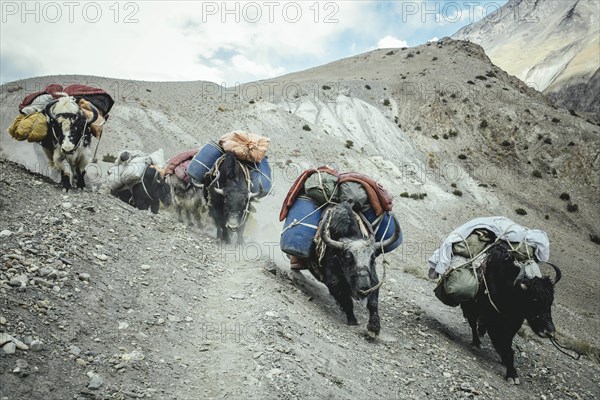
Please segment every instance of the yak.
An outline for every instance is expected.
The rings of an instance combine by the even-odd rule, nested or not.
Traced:
[[[165,180],[155,168],[150,165],[145,170],[141,181],[130,188],[119,190],[112,190],[110,193],[124,201],[141,210],[146,210],[150,208],[152,213],[157,214],[159,210],[161,201],[166,206],[170,206],[172,202],[171,189]]]
[[[479,347],[481,343],[480,339],[487,331],[495,349],[500,356],[502,364],[506,367],[505,379],[512,384],[521,384],[514,363],[514,353],[512,347],[513,338],[526,320],[533,331],[542,338],[553,338],[555,327],[552,320],[551,309],[554,298],[554,286],[561,278],[561,272],[559,268],[551,264],[555,271],[554,280],[547,276],[539,276],[527,277],[524,267],[517,266],[515,259],[508,243],[500,241],[489,250],[483,271],[485,285],[481,285],[479,290],[474,300],[461,303],[463,314],[468,321],[472,331],[472,343]]]
[[[91,127],[98,117],[98,110],[90,103],[92,113],[87,119],[74,97],[66,96],[62,97],[47,104],[44,111],[49,123],[48,133],[41,142],[44,151],[49,161],[49,166],[61,173],[61,180],[63,187],[66,191],[75,187],[83,189],[85,185],[85,170],[91,159],[91,153],[90,148],[92,132]]]
[[[242,245],[244,241],[243,235],[248,215],[253,210],[252,203],[253,199],[261,197],[264,192],[253,193],[250,189],[251,182],[248,169],[232,154],[227,153],[222,158],[216,171],[216,176],[207,173],[204,178],[204,193],[208,206],[209,211],[217,229],[217,237],[229,244],[233,233],[237,233],[237,242]]]
[[[368,333],[374,336],[379,334],[381,326],[378,311],[378,301],[379,289],[371,290],[379,285],[376,269],[376,257],[380,255],[385,247],[395,242],[400,234],[400,226],[396,223],[394,236],[380,242],[376,242],[373,232],[369,229],[366,237],[361,228],[362,221],[359,214],[353,211],[353,203],[348,200],[340,204],[329,207],[323,214],[320,230],[320,237],[325,247],[324,253],[321,259],[314,250],[309,265],[309,269],[316,278],[325,284],[346,315],[348,325],[358,325],[353,308],[353,299],[357,300],[366,305],[369,311],[369,321],[367,327]],[[367,230],[370,226],[367,221],[364,225]]]
[[[184,181],[175,174],[171,174],[166,177],[167,182],[171,188],[171,194],[179,222],[183,223],[183,212],[185,211],[189,226],[193,226],[195,221],[199,228],[203,227],[201,216],[202,210],[205,206],[204,196],[201,185],[197,186],[190,182],[190,183]]]

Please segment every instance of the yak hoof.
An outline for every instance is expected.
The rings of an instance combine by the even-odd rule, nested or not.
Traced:
[[[379,333],[381,328],[380,327],[379,323],[375,324],[369,323],[367,326],[367,330],[369,333],[373,333],[376,337]]]
[[[520,379],[518,377],[512,378],[513,377],[509,377],[507,378],[506,379],[507,383],[511,385],[520,385]]]
[[[370,341],[371,341],[375,340],[378,336],[379,334],[379,332],[375,332],[370,330],[367,330],[366,339]]]
[[[347,324],[350,325],[358,325],[358,322],[355,316],[348,316],[347,319]]]

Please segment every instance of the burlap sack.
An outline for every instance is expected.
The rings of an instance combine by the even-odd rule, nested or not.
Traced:
[[[266,154],[270,143],[270,139],[257,134],[255,134],[243,131],[233,131],[222,136],[219,140],[219,144],[223,149],[224,151],[235,155],[240,160],[260,163]]]

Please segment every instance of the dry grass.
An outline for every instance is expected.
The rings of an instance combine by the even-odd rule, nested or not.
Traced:
[[[423,267],[419,267],[412,265],[408,265],[410,266],[406,266],[403,268],[403,272],[412,275],[417,278],[423,279],[427,279],[427,277],[425,271]]]

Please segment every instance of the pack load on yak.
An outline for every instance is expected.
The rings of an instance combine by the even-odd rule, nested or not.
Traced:
[[[232,154],[247,169],[250,179],[250,193],[257,194],[260,199],[270,193],[272,186],[272,180],[270,166],[266,154],[271,140],[257,134],[241,131],[233,131],[222,136],[218,142],[211,141],[205,145],[187,161],[185,172],[192,184],[201,185],[209,171],[215,176],[218,170],[219,160],[223,160],[224,154]]]
[[[436,296],[446,305],[456,306],[462,302],[473,300],[478,291],[482,277],[482,268],[485,264],[487,254],[492,246],[501,241],[506,242],[509,246],[509,251],[523,268],[524,273],[529,277],[541,276],[538,261],[546,262],[549,258],[549,242],[547,234],[540,230],[531,230],[516,223],[505,217],[481,217],[470,221],[451,232],[441,245],[428,260],[430,278],[434,279],[441,276],[435,291]]]
[[[521,383],[514,364],[513,339],[525,321],[537,336],[548,339],[562,352],[564,347],[557,342],[551,309],[554,300],[555,286],[561,279],[561,270],[549,261],[549,241],[545,232],[538,230],[530,230],[504,217],[475,218],[453,231],[428,261],[431,278],[442,275],[434,291],[439,300],[450,306],[460,306],[471,328],[472,344],[479,347],[486,332],[506,369],[505,380],[515,385]],[[543,275],[540,267],[543,262],[554,269],[554,276]]]
[[[160,149],[152,153],[148,154],[138,150],[125,150],[121,151],[108,171],[109,176],[108,181],[111,191],[119,191],[125,189],[131,188],[135,185],[141,182],[147,168],[151,166],[164,176],[165,163],[163,149]]]
[[[285,199],[280,214],[280,221],[285,221],[280,240],[281,249],[291,257],[293,269],[301,269],[305,267],[302,259],[307,259],[314,253],[316,244],[314,240],[319,226],[324,208],[329,205],[347,202],[352,203],[352,208],[360,215],[361,219],[368,222],[368,229],[372,230],[376,241],[380,242],[392,237],[399,222],[392,212],[392,197],[381,185],[366,175],[354,172],[342,173],[326,167],[304,171],[295,181]],[[395,241],[384,248],[384,252],[392,251],[402,243],[402,234]]]
[[[15,139],[20,141],[39,142],[45,138],[48,132],[48,124],[46,108],[51,102],[65,96],[71,96],[79,107],[86,118],[91,120],[94,113],[98,114],[90,125],[91,132],[97,139],[101,136],[103,126],[114,103],[112,97],[102,89],[83,85],[75,84],[64,87],[58,84],[50,84],[40,91],[31,94],[25,97],[19,106],[19,114],[8,129],[9,134]]]

